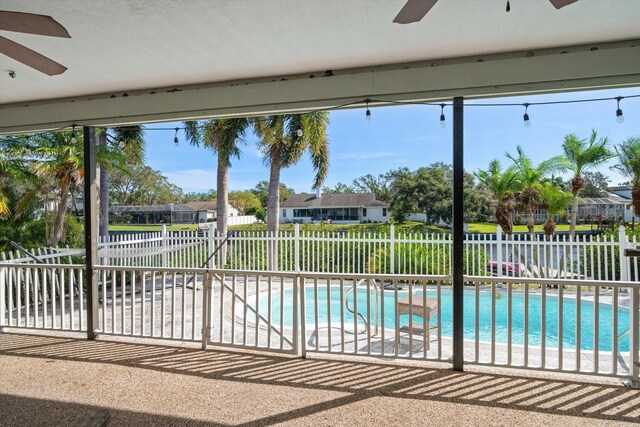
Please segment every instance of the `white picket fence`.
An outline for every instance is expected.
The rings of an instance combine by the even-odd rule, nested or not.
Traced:
[[[99,255],[101,265],[194,268],[222,268],[257,271],[269,271],[269,257],[276,258],[272,270],[286,272],[300,271],[345,274],[387,274],[446,275],[452,272],[452,242],[449,234],[413,233],[396,233],[393,225],[388,232],[372,233],[307,231],[296,225],[294,230],[281,232],[275,235],[262,231],[235,232],[225,241],[226,259],[210,256],[225,239],[213,233],[189,231],[163,232],[114,236],[107,242],[101,242]],[[579,235],[572,239],[565,235],[553,239],[523,234],[506,236],[499,231],[495,234],[466,234],[464,242],[464,273],[471,276],[493,276],[613,281],[640,280],[639,259],[625,257],[624,252],[626,248],[638,248],[639,244],[634,236],[630,239],[621,226],[616,239],[607,236]]]

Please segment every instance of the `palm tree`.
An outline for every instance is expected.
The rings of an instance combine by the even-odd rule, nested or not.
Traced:
[[[502,171],[500,162],[496,159],[490,162],[488,170],[480,170],[474,174],[483,186],[487,188],[492,194],[497,203],[495,211],[495,218],[501,228],[505,234],[511,235],[513,231],[513,221],[512,214],[514,207],[513,201],[514,193],[517,184],[516,175],[512,168]]]
[[[231,158],[239,158],[241,153],[239,146],[251,126],[251,121],[247,118],[234,118],[232,119],[217,119],[200,123],[192,121],[184,123],[185,127],[185,134],[190,143],[197,146],[201,143],[206,147],[217,153],[217,166],[216,211],[217,215],[216,226],[218,235],[222,237],[226,236],[228,227],[228,170],[231,165]],[[223,267],[226,263],[226,247],[220,247],[219,265]]]
[[[110,138],[118,149],[123,151],[129,165],[140,165],[144,163],[145,147],[144,133],[143,126],[132,126],[109,129],[102,129],[98,136],[98,146],[107,147]],[[99,235],[104,237],[108,236],[109,217],[109,162],[100,164],[100,193],[99,195],[100,207]]]
[[[56,214],[53,226],[47,238],[48,244],[55,246],[65,238],[65,219],[71,185],[79,185],[84,179],[84,151],[82,135],[76,136],[70,131],[37,134],[29,137],[29,146],[25,149],[34,156],[31,166],[37,176],[47,181],[55,183],[59,194],[57,200]],[[96,154],[97,161],[110,167],[118,167],[125,161],[119,150],[108,147],[98,147]]]
[[[640,136],[637,136],[629,138],[619,145],[614,148],[619,157],[619,163],[613,167],[631,181],[632,189],[632,201],[635,216],[640,216]]]
[[[571,237],[575,236],[575,230],[577,221],[578,205],[578,198],[580,190],[584,187],[585,179],[582,175],[586,171],[602,164],[611,159],[614,155],[607,147],[609,142],[608,138],[598,138],[596,130],[592,130],[591,136],[588,141],[585,139],[579,139],[576,135],[572,134],[565,136],[563,144],[564,159],[563,161],[565,169],[571,171],[574,175],[571,182],[573,200],[571,212],[570,235]]]
[[[267,231],[272,234],[276,234],[279,226],[280,184],[280,177],[281,169],[292,166],[299,161],[305,152],[309,153],[316,173],[312,187],[315,191],[321,187],[328,173],[329,161],[329,151],[326,130],[329,120],[329,115],[325,112],[311,112],[313,113],[270,116],[256,121],[256,132],[260,138],[260,145],[264,154],[264,159],[270,168],[269,190],[267,206]],[[277,250],[276,245],[269,245],[269,269],[273,270],[276,266]]]
[[[554,218],[559,215],[562,215],[570,204],[574,196],[570,192],[566,192],[557,186],[550,183],[544,183],[540,189],[540,193],[542,201],[542,205],[541,207],[547,210],[547,218],[543,226],[546,237],[554,236],[556,225]]]
[[[513,155],[506,153],[507,158],[514,162],[513,167],[517,174],[518,190],[515,198],[516,204],[516,209],[521,212],[525,212],[527,216],[527,226],[529,233],[534,233],[534,211],[540,208],[542,201],[540,190],[541,184],[549,173],[558,170],[562,170],[564,166],[563,158],[559,156],[546,160],[535,166],[529,158],[525,154],[521,146],[517,146],[517,154]]]

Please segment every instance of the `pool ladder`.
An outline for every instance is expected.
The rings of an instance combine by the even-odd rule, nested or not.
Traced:
[[[374,325],[374,332],[373,336],[378,335],[378,292],[380,288],[376,280],[370,279],[362,279],[353,284],[353,285],[345,294],[345,306],[348,312],[360,318],[364,324],[366,332],[370,332],[370,320],[365,317],[362,313],[356,311],[350,306],[349,301],[348,295],[352,292],[361,284],[368,281],[373,285],[374,289],[374,305],[373,309]],[[354,299],[357,298],[357,293],[354,293]]]

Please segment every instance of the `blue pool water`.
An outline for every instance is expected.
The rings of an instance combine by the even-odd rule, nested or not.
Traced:
[[[341,305],[345,298],[349,298],[350,306],[354,306],[354,294],[350,293],[341,299],[339,287],[318,287],[318,323],[325,324],[331,322],[336,328],[340,326]],[[563,298],[562,302],[563,322],[562,342],[565,349],[576,349],[576,300],[572,298]],[[558,319],[559,297],[546,295],[546,347],[558,347]],[[612,351],[613,323],[613,310],[609,304],[600,304],[599,317],[599,350],[604,351]],[[525,302],[523,294],[513,292],[512,297],[512,344],[524,345],[524,310]],[[530,294],[528,315],[529,345],[539,346],[541,342],[541,296]],[[594,320],[593,302],[582,301],[580,326],[581,336],[581,349],[586,350],[593,350]],[[481,341],[491,342],[491,292],[481,291],[479,295],[479,337]],[[440,326],[444,337],[452,337],[452,294],[450,289],[442,289],[441,294],[441,308],[442,322],[435,316],[431,321],[431,326]],[[507,343],[508,319],[507,311],[508,299],[507,294],[500,294],[496,299],[496,343]],[[475,340],[475,291],[464,291],[464,339]],[[384,291],[384,319],[379,318],[379,325],[391,329],[395,328],[394,291]],[[314,287],[306,287],[306,317],[308,326],[314,325],[316,316]],[[284,324],[289,327],[292,323],[292,289],[286,289],[284,297]],[[273,323],[280,324],[281,293],[272,293],[272,304],[271,315]],[[629,311],[625,308],[618,308],[618,335],[629,327]],[[357,294],[358,311],[367,318],[367,293],[365,289],[360,289]],[[264,294],[259,299],[259,312],[266,317],[268,310],[268,295]],[[628,334],[619,341],[619,351],[629,351],[629,338]],[[354,316],[344,308],[345,325],[354,325]],[[402,315],[399,324],[404,325],[409,324],[409,316]],[[427,290],[427,297],[436,298],[436,291]],[[373,318],[373,295],[370,294],[370,311]],[[399,291],[397,296],[401,299],[407,295],[405,291]],[[379,298],[379,313],[381,313],[382,298]],[[413,297],[422,298],[422,293],[418,292]],[[420,321],[419,317],[414,317],[414,321]]]

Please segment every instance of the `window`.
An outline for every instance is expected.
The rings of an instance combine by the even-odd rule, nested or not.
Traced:
[[[286,209],[283,209],[283,217],[287,218],[286,217]]]
[[[383,208],[382,211],[382,216],[385,217],[387,216],[387,208]]]
[[[365,217],[367,216],[367,210],[368,209],[364,208],[362,210],[362,216]]]

